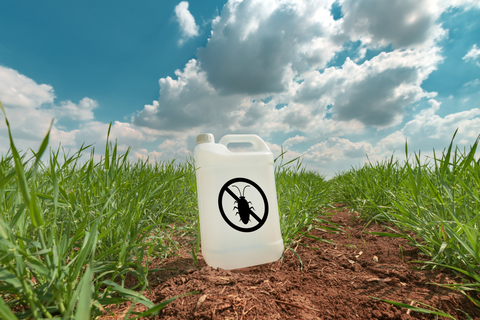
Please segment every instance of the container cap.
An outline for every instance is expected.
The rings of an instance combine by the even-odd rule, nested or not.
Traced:
[[[205,133],[197,135],[196,140],[197,144],[206,143],[214,143],[214,138],[213,134],[209,133]]]

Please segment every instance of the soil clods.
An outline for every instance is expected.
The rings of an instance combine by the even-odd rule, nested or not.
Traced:
[[[157,271],[149,275],[151,293],[143,293],[156,304],[174,296],[194,291],[199,293],[179,298],[162,310],[155,319],[368,319],[443,319],[434,315],[419,313],[395,306],[372,297],[423,307],[419,302],[439,309],[458,319],[467,319],[465,312],[473,319],[480,319],[480,310],[462,293],[436,285],[458,283],[462,280],[449,270],[422,270],[413,268],[421,266],[409,262],[427,259],[415,248],[408,246],[403,238],[390,238],[373,235],[366,232],[386,232],[385,228],[378,224],[373,223],[365,227],[365,223],[346,208],[338,207],[332,211],[328,219],[345,231],[340,233],[331,233],[321,230],[312,230],[310,234],[325,241],[305,238],[294,248],[301,260],[290,250],[286,251],[282,261],[254,267],[232,270],[214,269],[206,265],[200,254],[198,268],[194,268],[193,259],[185,252],[180,252],[180,256],[168,258],[159,267],[170,270]],[[111,310],[116,316],[121,319],[130,305],[121,305]],[[134,308],[137,312],[146,308],[139,304]],[[112,315],[105,315],[105,319],[112,319]]]

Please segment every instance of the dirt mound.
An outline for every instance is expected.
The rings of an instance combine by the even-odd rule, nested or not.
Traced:
[[[200,254],[198,268],[194,267],[192,259],[185,252],[164,262],[160,267],[174,270],[157,271],[149,276],[151,293],[144,294],[156,303],[174,296],[193,291],[200,291],[195,295],[182,297],[168,305],[156,319],[372,319],[438,319],[433,315],[411,312],[371,298],[375,297],[418,306],[413,300],[435,307],[459,319],[467,318],[459,309],[465,311],[474,319],[480,319],[480,310],[460,293],[431,283],[447,284],[462,281],[448,270],[434,271],[413,269],[410,261],[422,259],[417,249],[407,246],[405,239],[382,237],[368,234],[364,231],[386,232],[382,226],[373,224],[364,229],[365,224],[347,209],[337,208],[329,219],[343,228],[345,232],[336,234],[313,230],[312,235],[336,243],[332,244],[305,237],[295,250],[301,258],[302,264],[290,249],[285,254],[283,260],[255,267],[232,270],[213,269],[207,266]],[[129,305],[123,305],[112,310],[119,318]],[[144,306],[138,305],[135,310],[141,311]]]

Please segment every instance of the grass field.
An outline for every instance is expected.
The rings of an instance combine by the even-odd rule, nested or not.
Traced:
[[[190,239],[189,247],[195,260],[199,247],[196,188],[193,161],[171,162],[128,161],[128,151],[119,156],[116,144],[107,140],[102,161],[93,161],[94,148],[86,145],[73,155],[59,149],[48,152],[49,133],[29,160],[16,149],[13,139],[10,134],[10,152],[0,158],[0,295],[0,318],[5,319],[35,318],[89,319],[101,313],[103,306],[132,300],[149,308],[137,317],[156,313],[176,297],[155,305],[142,294],[148,287],[149,260],[153,257],[166,257],[175,253],[179,245],[174,239]],[[480,163],[474,158],[478,140],[467,153],[455,149],[453,143],[444,152],[424,164],[416,154],[402,163],[394,158],[341,173],[328,181],[318,174],[307,170],[300,159],[283,164],[283,156],[277,158],[275,172],[282,232],[286,247],[294,250],[295,245],[318,222],[322,222],[322,209],[335,202],[347,203],[367,220],[384,220],[393,223],[397,230],[382,235],[406,238],[432,259],[425,267],[431,268],[446,266],[465,276],[468,281],[453,288],[467,294],[470,290],[480,291],[479,205],[480,177]],[[127,273],[139,279],[136,288],[123,288]],[[90,160],[80,160],[83,152],[91,153]],[[47,156],[48,162],[39,161],[42,156]],[[479,306],[479,301],[469,297]]]
[[[347,202],[353,209],[359,211],[365,220],[381,220],[393,223],[399,232],[385,233],[381,235],[393,237],[406,237],[411,245],[417,247],[432,260],[424,267],[447,267],[467,277],[471,283],[450,286],[464,293],[471,291],[480,292],[480,159],[475,157],[479,140],[474,141],[469,151],[462,151],[454,146],[455,134],[449,146],[437,154],[434,150],[434,156],[426,162],[422,161],[420,155],[415,153],[402,163],[392,157],[379,163],[371,163],[338,175],[331,181],[336,192],[335,200]],[[479,308],[480,301],[468,296]],[[409,149],[406,144],[406,155]]]

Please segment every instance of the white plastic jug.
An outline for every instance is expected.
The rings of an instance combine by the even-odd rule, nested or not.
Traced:
[[[281,236],[274,173],[274,160],[272,152],[261,138],[255,135],[226,135],[216,145],[212,134],[199,134],[197,138],[197,144],[194,150],[199,211],[202,252],[204,258],[208,265],[215,268],[232,269],[258,265],[275,261],[281,257],[284,249],[283,241]],[[243,152],[233,152],[226,148],[229,143],[251,143],[255,151]]]

